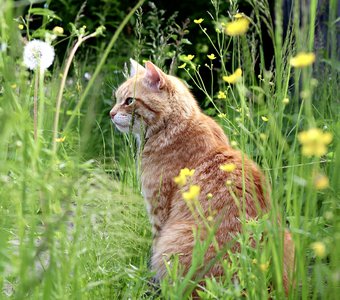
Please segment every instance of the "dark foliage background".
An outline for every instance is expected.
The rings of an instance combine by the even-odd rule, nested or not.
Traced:
[[[209,47],[206,38],[197,25],[193,23],[194,19],[203,18],[207,20],[204,25],[210,33],[215,30],[208,14],[214,10],[209,0],[191,0],[187,1],[179,0],[167,1],[155,0],[153,5],[146,1],[139,13],[142,25],[138,31],[138,14],[132,17],[112,50],[103,70],[88,98],[88,104],[84,106],[89,108],[86,113],[87,119],[83,126],[83,132],[90,132],[91,139],[82,141],[81,150],[85,158],[103,155],[104,142],[107,150],[111,151],[112,126],[108,114],[115,100],[112,96],[113,92],[124,79],[123,74],[124,63],[131,57],[142,59],[151,59],[166,71],[169,71],[174,53],[194,54],[205,59],[207,54],[213,53],[213,49]],[[89,40],[78,50],[71,74],[77,79],[80,90],[86,85],[87,81],[85,74],[91,75],[108,43],[118,26],[137,1],[99,0],[90,0],[83,2],[75,0],[55,0],[35,3],[33,7],[43,7],[51,9],[61,18],[48,24],[50,30],[55,26],[62,26],[65,31],[65,36],[69,36],[71,31],[70,23],[75,24],[78,28],[84,25],[89,32],[93,32],[99,25],[104,25],[106,29],[104,37]],[[326,37],[324,22],[327,18],[327,1],[320,1],[319,6],[318,26],[320,38],[318,40],[321,46]],[[267,68],[271,66],[273,55],[273,45],[264,25],[263,28],[263,38]],[[66,39],[56,44],[56,53],[61,63],[67,55],[67,50],[74,40]],[[189,41],[182,44],[170,39],[164,41],[157,41],[158,36],[169,34],[180,35],[179,28],[189,31],[182,37]],[[284,16],[284,31],[287,27],[292,4],[292,0],[283,0]],[[209,104],[205,101],[204,96],[199,90],[193,88],[193,92],[203,109],[209,111]],[[251,16],[252,9],[247,0],[239,2],[239,11]],[[210,71],[206,68],[202,68],[200,72],[207,85],[210,80]],[[227,16],[229,1],[221,1],[220,10]],[[271,13],[273,20],[275,16],[274,10],[275,1],[269,1],[271,6]],[[175,74],[187,79],[185,72]],[[214,61],[214,65],[218,67],[218,61]],[[150,35],[151,31],[155,36]],[[174,24],[178,24],[178,29]],[[86,62],[86,64],[76,62]]]

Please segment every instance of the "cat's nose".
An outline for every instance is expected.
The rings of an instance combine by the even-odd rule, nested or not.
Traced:
[[[111,119],[113,119],[116,114],[116,112],[112,109],[110,112]]]

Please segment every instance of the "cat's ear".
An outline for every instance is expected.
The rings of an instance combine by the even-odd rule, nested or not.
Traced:
[[[148,60],[145,64],[146,71],[145,75],[145,79],[149,85],[153,88],[159,89],[159,90],[163,88],[165,84],[165,74],[157,67],[152,63],[149,61]]]
[[[144,70],[142,71],[145,71],[145,68],[136,61],[134,59],[130,58],[130,77],[136,76],[137,72]]]

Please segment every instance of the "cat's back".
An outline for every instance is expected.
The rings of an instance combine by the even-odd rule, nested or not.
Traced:
[[[171,217],[175,220],[184,220],[190,218],[191,213],[183,199],[183,191],[189,190],[191,185],[196,185],[200,187],[199,201],[205,211],[209,211],[209,207],[217,211],[223,210],[228,214],[238,215],[238,208],[235,199],[244,199],[246,217],[258,217],[258,208],[265,212],[269,210],[269,192],[266,182],[265,177],[255,163],[239,150],[232,148],[222,128],[211,118],[202,113],[189,121],[184,131],[178,133],[173,142],[166,147],[157,148],[157,143],[150,147],[149,158],[144,165],[145,172],[144,183],[150,183],[149,187],[154,193],[158,193],[164,189],[164,194],[171,205]],[[180,188],[174,182],[174,177],[178,175],[183,168],[195,169],[194,176],[188,180],[187,185]],[[160,187],[158,178],[162,178],[162,187]]]
[[[240,151],[232,148],[228,144],[222,144],[212,149],[203,156],[195,163],[192,166],[195,171],[193,176],[185,187],[177,192],[173,210],[173,216],[179,220],[185,218],[184,213],[188,218],[190,213],[186,209],[187,204],[183,199],[182,190],[189,190],[191,185],[195,185],[200,187],[199,199],[204,211],[209,211],[209,208],[218,212],[223,211],[223,214],[237,216],[244,205],[246,218],[252,218],[258,216],[260,210],[265,213],[270,209],[269,190],[265,177],[256,164]]]

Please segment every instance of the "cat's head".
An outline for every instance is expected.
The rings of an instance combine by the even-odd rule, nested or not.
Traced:
[[[197,103],[187,88],[182,81],[175,77],[168,75],[163,72],[151,62],[146,62],[144,67],[131,59],[131,64],[130,77],[116,90],[116,103],[110,112],[111,120],[119,130],[126,133],[131,132],[137,135],[141,135],[145,130],[148,137],[160,130],[165,126],[175,126],[179,122],[188,119],[199,111]]]

